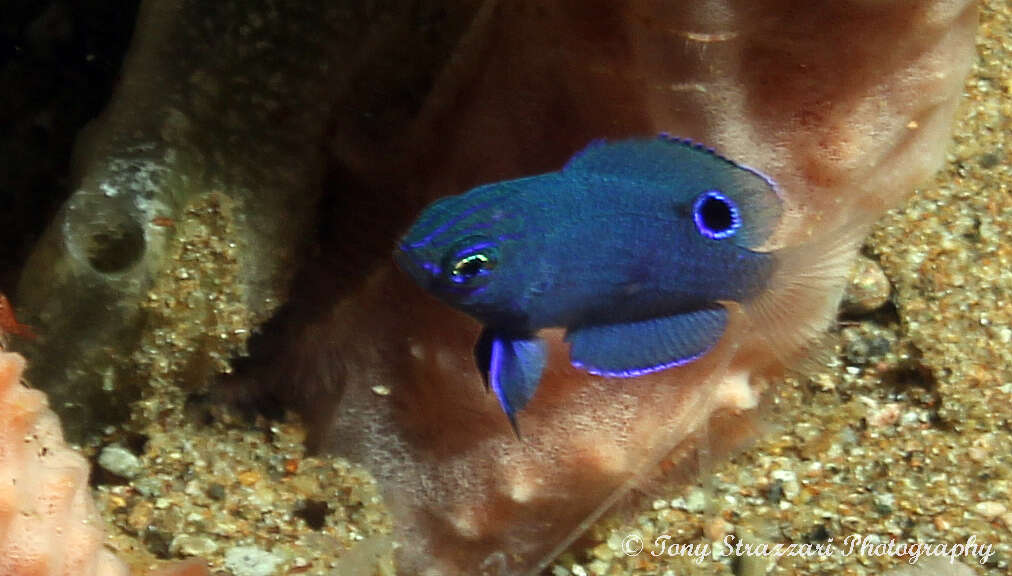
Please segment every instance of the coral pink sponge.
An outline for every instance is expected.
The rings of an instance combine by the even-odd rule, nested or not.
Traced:
[[[84,457],[65,444],[57,415],[50,410],[44,393],[24,386],[20,380],[26,361],[17,354],[0,351],[0,576],[104,576],[129,574],[128,567],[103,547],[103,527],[88,490],[89,467]]]
[[[58,418],[48,407],[46,397],[41,391],[30,389],[19,382],[26,362],[21,356],[0,351],[0,574],[13,576],[30,575],[111,575],[128,574],[127,568],[108,551],[102,548],[103,536],[102,526],[88,492],[88,464],[84,458],[65,444]]]

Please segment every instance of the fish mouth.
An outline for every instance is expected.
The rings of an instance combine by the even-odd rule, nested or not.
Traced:
[[[423,288],[428,289],[433,280],[434,275],[438,275],[438,272],[432,264],[418,260],[409,247],[402,242],[395,249],[393,253],[394,261],[401,270],[413,279]]]

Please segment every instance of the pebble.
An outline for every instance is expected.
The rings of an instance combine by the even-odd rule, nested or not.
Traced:
[[[171,543],[170,550],[174,553],[178,553],[187,556],[207,556],[217,551],[218,545],[208,537],[182,534],[175,537]]]
[[[128,479],[132,479],[138,476],[141,472],[143,467],[138,457],[124,447],[115,444],[104,447],[98,457],[98,464],[105,470],[117,476]]]
[[[603,542],[592,549],[590,554],[594,557],[596,562],[607,562],[612,560],[615,556],[615,550],[609,546],[608,542]]]
[[[222,484],[218,483],[212,483],[207,489],[207,495],[209,499],[216,500],[222,500],[225,496],[225,488]]]
[[[148,528],[152,521],[154,514],[154,508],[150,502],[142,501],[132,508],[127,517],[127,523],[135,532],[140,533]]]
[[[704,536],[712,542],[722,542],[725,536],[733,530],[733,526],[722,518],[717,515],[706,520],[703,525],[704,531]]]
[[[261,477],[259,473],[255,471],[246,471],[239,474],[238,479],[239,483],[245,486],[251,486],[259,481]]]
[[[992,501],[982,501],[974,506],[974,511],[981,516],[988,520],[992,520],[1006,513],[1008,508],[1000,502]]]
[[[892,288],[888,279],[878,263],[860,254],[855,262],[854,270],[843,297],[842,307],[845,312],[852,314],[866,314],[874,311],[886,304],[889,300]]]
[[[703,489],[695,486],[686,497],[684,506],[685,510],[695,513],[703,511],[706,505],[706,495]]]
[[[225,566],[236,576],[271,576],[275,574],[277,567],[283,560],[275,555],[253,546],[237,546],[225,551]]]
[[[876,428],[880,428],[894,425],[900,418],[902,412],[900,403],[888,403],[884,405],[872,407],[868,412],[866,416],[866,420],[869,427]]]
[[[789,500],[793,500],[800,494],[800,486],[795,472],[788,470],[773,470],[769,476],[774,480],[780,482],[780,488],[784,497]]]
[[[990,459],[994,449],[994,437],[990,433],[974,440],[967,452],[970,459],[979,464],[985,462]]]
[[[843,355],[848,367],[848,373],[850,367],[856,367],[868,365],[874,360],[879,359],[889,353],[891,344],[888,339],[880,335],[858,333],[850,336],[846,340],[843,349]]]
[[[895,506],[896,499],[894,494],[888,493],[884,493],[880,494],[875,494],[872,498],[878,513],[885,515],[891,513]]]

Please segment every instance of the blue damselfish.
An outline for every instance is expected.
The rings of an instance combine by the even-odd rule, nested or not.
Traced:
[[[594,142],[573,157],[560,171],[480,186],[460,195],[442,198],[426,209],[399,243],[395,256],[401,268],[428,292],[479,320],[485,327],[474,350],[478,367],[515,429],[515,415],[535,396],[547,358],[547,345],[536,333],[547,327],[565,327],[572,365],[606,377],[631,377],[689,363],[706,354],[723,335],[729,318],[722,301],[746,302],[764,291],[775,269],[776,255],[756,250],[766,242],[781,218],[782,201],[770,179],[689,141],[662,136],[658,138]]]

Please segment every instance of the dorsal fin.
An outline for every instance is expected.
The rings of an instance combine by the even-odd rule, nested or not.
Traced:
[[[711,149],[692,141],[662,134],[656,138],[612,141],[596,140],[571,158],[561,172],[568,176],[594,176],[605,180],[614,179],[670,189],[676,202],[689,203],[700,194],[714,189],[734,201],[742,217],[742,226],[734,241],[747,248],[756,248],[768,239],[779,222],[782,211],[782,201],[772,180],[759,172],[720,156]]]
[[[677,176],[677,165],[684,162],[701,161],[707,157],[738,167],[736,163],[722,157],[710,148],[690,140],[662,134],[655,138],[639,138],[611,141],[602,138],[593,140],[582,150],[576,153],[565,165],[563,172],[579,171],[618,178],[661,180]]]

